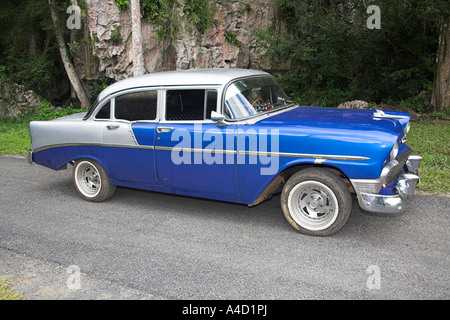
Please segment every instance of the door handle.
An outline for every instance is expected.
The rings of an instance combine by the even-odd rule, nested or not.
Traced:
[[[157,132],[160,133],[167,133],[173,130],[173,127],[157,127]]]
[[[119,125],[108,125],[105,127],[109,130],[114,130],[119,128],[121,126]]]

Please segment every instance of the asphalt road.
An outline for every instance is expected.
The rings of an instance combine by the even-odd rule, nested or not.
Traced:
[[[71,169],[57,172],[37,165],[30,166],[24,158],[0,157],[0,278],[13,280],[13,287],[29,299],[337,299],[450,299],[449,228],[450,196],[417,195],[409,204],[407,212],[396,216],[375,216],[361,212],[356,204],[347,225],[335,235],[323,238],[302,235],[289,226],[282,214],[278,197],[252,208],[242,205],[119,188],[113,198],[106,202],[97,204],[84,201],[76,194],[71,177]],[[68,279],[79,287],[68,287]]]

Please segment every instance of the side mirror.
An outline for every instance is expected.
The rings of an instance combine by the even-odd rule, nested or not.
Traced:
[[[229,126],[229,124],[225,122],[225,117],[224,115],[219,113],[215,111],[212,111],[211,114],[211,121],[212,119],[215,123],[216,121],[217,126],[221,127],[222,126]]]

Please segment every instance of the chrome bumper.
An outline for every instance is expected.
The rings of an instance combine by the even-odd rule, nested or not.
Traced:
[[[33,164],[33,153],[30,149],[29,151],[28,149],[27,160],[29,164]]]
[[[395,187],[397,194],[393,195],[384,195],[361,192],[358,193],[358,201],[361,208],[366,211],[378,213],[399,213],[405,210],[406,198],[413,196],[416,186],[419,181],[418,170],[422,157],[415,155],[410,155],[406,163],[406,167],[408,172],[401,175],[400,176]]]

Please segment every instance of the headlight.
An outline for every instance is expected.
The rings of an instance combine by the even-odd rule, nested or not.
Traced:
[[[397,157],[398,153],[398,143],[396,142],[393,147],[390,153],[390,161],[394,160]]]
[[[410,123],[409,121],[405,127],[404,131],[405,135],[409,132],[410,128]]]

